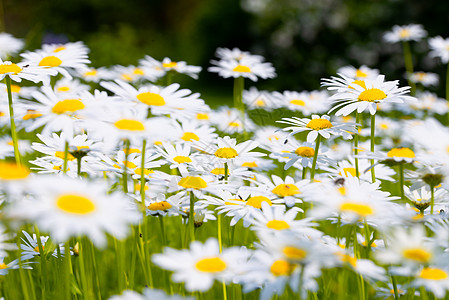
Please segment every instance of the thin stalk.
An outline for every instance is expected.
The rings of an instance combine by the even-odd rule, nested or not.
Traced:
[[[430,186],[431,196],[430,209],[430,213],[433,214],[434,208],[434,202],[435,194],[434,196],[435,191],[434,186]]]
[[[446,104],[449,104],[449,63],[447,64],[446,79],[446,99],[448,103]],[[448,113],[448,123],[449,121],[449,111]]]
[[[222,215],[220,214],[218,214],[217,222],[218,226],[217,232],[219,245],[219,252],[222,253]]]
[[[100,284],[98,276],[96,259],[95,254],[94,247],[92,243],[89,239],[86,239],[85,247],[87,246],[89,249],[90,254],[92,259],[92,263],[93,271],[95,282],[97,289],[97,299],[101,299],[100,286]]]
[[[307,171],[307,167],[303,167],[302,174],[302,179],[305,179],[306,177]]]
[[[11,135],[13,143],[15,160],[17,165],[21,165],[21,160],[20,153],[18,145],[18,138],[14,119],[13,102],[11,88],[11,80],[9,76],[5,76],[5,80],[7,87],[8,101],[9,109],[10,123],[11,131]]]
[[[86,254],[84,245],[84,241],[80,241],[79,246],[79,253],[80,255],[78,259],[80,271],[81,284],[82,288],[83,295],[85,299],[89,299],[90,295],[88,285],[88,279],[87,281],[88,272],[86,272],[85,264],[86,258]]]
[[[238,77],[234,79],[234,107],[238,109],[242,112],[244,111],[244,107],[242,99],[242,95],[244,88],[244,77]]]
[[[400,163],[398,167],[399,171],[399,176],[400,192],[401,198],[404,202],[405,198],[404,193],[404,164],[402,163]]]
[[[415,92],[416,86],[410,79],[411,74],[412,76],[413,70],[413,61],[409,43],[407,41],[403,41],[402,46],[403,44],[404,59],[407,76],[407,80],[410,87],[411,87],[410,94],[413,96]]]
[[[356,174],[356,175],[358,179],[360,175],[359,168],[359,163],[357,155],[358,155],[358,149],[359,133],[359,129],[357,124],[356,131],[356,132],[354,136],[354,155]],[[356,112],[356,123],[359,124],[360,124],[361,115],[357,110]]]
[[[65,243],[64,266],[65,264],[64,280],[66,299],[72,299],[71,294],[71,283],[70,285],[72,273],[71,259],[69,242],[68,241]]]
[[[48,285],[47,261],[45,256],[40,234],[39,230],[37,226],[35,226],[36,237],[40,256],[41,266],[41,270],[42,290],[42,297],[44,300],[45,295]]]
[[[321,135],[318,134],[316,141],[315,149],[311,171],[311,182],[315,181],[314,180],[314,175],[315,175],[317,159],[319,147],[321,139]]]
[[[390,275],[393,287],[394,295],[394,300],[399,299],[399,297],[397,285],[395,277],[392,275]]]
[[[164,225],[163,217],[164,216],[160,215],[158,216],[161,229],[161,236],[162,242],[162,246],[166,246],[166,239]]]
[[[372,153],[374,153],[375,143],[375,114],[371,115],[371,142],[370,149]],[[374,159],[371,159],[371,171],[372,183],[374,183],[376,179],[375,178],[375,174]]]
[[[299,276],[299,283],[298,288],[299,292],[298,299],[301,300],[302,298],[302,293],[304,277],[304,265],[301,265],[301,270]]]
[[[128,192],[128,178],[127,173],[128,157],[130,150],[130,142],[131,141],[127,140],[125,142],[125,160],[123,170],[123,191],[126,195]]]
[[[195,241],[195,235],[194,216],[194,208],[195,196],[193,192],[194,191],[190,191],[190,200],[189,217],[189,221],[190,235],[191,241]]]
[[[364,221],[365,239],[367,252],[366,250],[366,257],[369,259],[370,254],[371,250],[371,244],[370,233],[369,226],[366,219],[365,217]]]
[[[24,300],[28,300],[31,299],[30,296],[29,291],[29,287],[27,283],[27,281],[25,277],[25,271],[22,266],[22,262],[21,257],[22,257],[20,251],[20,239],[17,239],[17,248],[19,253],[18,254],[19,274],[20,279],[20,283],[22,288]]]
[[[66,174],[67,172],[68,159],[69,149],[69,142],[67,141],[65,141],[64,151],[64,155],[63,170],[63,174]]]
[[[140,182],[140,194],[141,198],[142,208],[141,208],[144,214],[144,218],[145,216],[146,207],[145,202],[145,183],[146,183],[144,175],[145,165],[145,158],[146,144],[146,140],[144,139],[142,143],[142,147],[141,154],[142,155],[141,159],[141,163]]]
[[[77,173],[78,177],[81,177],[81,171],[82,157],[77,157]]]

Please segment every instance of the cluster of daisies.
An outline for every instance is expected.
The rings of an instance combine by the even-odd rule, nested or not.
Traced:
[[[151,265],[172,272],[171,283],[182,283],[181,295],[167,295],[147,280],[133,290],[127,285],[116,295],[101,291],[112,299],[178,299],[217,289],[225,299],[238,286],[239,291],[265,300],[273,297],[326,298],[361,295],[378,299],[390,297],[444,297],[449,289],[449,134],[448,128],[440,121],[449,111],[448,102],[429,89],[438,85],[438,77],[434,73],[414,72],[406,60],[407,79],[413,86],[400,86],[399,80],[389,81],[376,68],[347,66],[339,69],[336,76],[322,80],[322,91],[262,91],[254,87],[244,90],[244,80],[270,79],[276,76],[273,66],[262,57],[237,49],[218,49],[209,71],[234,80],[234,107],[210,108],[199,94],[176,83],[176,78],[185,75],[197,79],[202,68],[166,58],[160,61],[146,55],[136,66],[91,67],[87,48],[82,42],[44,45],[39,50],[21,52],[23,42],[3,32],[0,36],[0,79],[4,81],[0,89],[0,125],[4,134],[0,138],[0,196],[2,215],[0,226],[0,275],[8,277],[12,269],[44,270],[52,260],[65,269],[80,254],[79,242],[86,238],[101,252],[131,235],[139,236],[138,257],[147,276]],[[420,25],[395,26],[384,38],[388,43],[422,40],[427,34]],[[255,109],[265,111],[282,110],[288,117],[278,120],[277,126],[255,124],[248,112]],[[449,61],[449,39],[437,37],[429,40],[430,54],[445,63]],[[159,219],[161,229],[145,232],[145,224],[154,219]],[[157,252],[147,244],[160,236],[163,250]],[[169,226],[181,225],[182,231],[175,236]],[[89,291],[89,285],[78,276],[83,292]],[[135,274],[120,274],[127,279]],[[67,278],[65,288],[72,286]],[[22,85],[22,80],[34,83]]]

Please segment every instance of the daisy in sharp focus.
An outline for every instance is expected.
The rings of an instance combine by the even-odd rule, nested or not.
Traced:
[[[346,116],[355,111],[361,113],[367,109],[372,116],[376,113],[378,103],[402,103],[412,101],[416,101],[416,98],[407,95],[410,90],[410,86],[402,87],[398,87],[400,81],[385,81],[385,75],[378,75],[375,79],[355,80],[340,74],[341,78],[324,79],[322,85],[331,90],[337,91],[328,99],[336,104],[329,112],[336,110],[335,115],[338,116],[342,115]]]
[[[424,29],[422,25],[418,24],[408,24],[410,25],[399,26],[397,25],[393,26],[392,31],[385,33],[383,37],[385,41],[391,43],[395,43],[403,41],[418,41],[422,39],[427,36],[427,32]]]
[[[302,200],[299,198],[304,189],[311,182],[308,180],[296,180],[292,177],[286,176],[284,180],[280,177],[276,175],[272,175],[271,179],[261,174],[257,176],[257,183],[261,188],[265,188],[272,193],[275,198],[276,199],[271,202],[276,203],[284,203],[287,207],[291,207],[298,203],[302,203]]]
[[[356,133],[355,127],[356,123],[344,123],[340,122],[330,121],[330,117],[326,115],[321,116],[317,115],[312,115],[312,119],[295,117],[289,118],[284,118],[280,121],[276,121],[279,123],[282,123],[290,125],[294,125],[281,129],[284,131],[291,131],[290,135],[306,131],[310,131],[307,136],[307,142],[311,143],[315,141],[318,136],[319,135],[326,139],[327,139],[332,135],[337,135],[342,136],[346,139],[352,139],[352,133]]]
[[[171,277],[172,282],[184,282],[187,291],[199,291],[204,292],[209,290],[216,280],[220,282],[231,282],[236,273],[234,270],[238,269],[240,265],[246,263],[248,254],[244,248],[235,247],[222,249],[224,250],[220,254],[218,242],[215,238],[209,238],[203,245],[201,242],[195,241],[190,244],[190,249],[183,249],[179,250],[166,247],[162,254],[154,254],[152,258],[153,263],[164,269],[175,272]]]
[[[170,169],[174,169],[177,168],[181,174],[186,175],[188,174],[187,167],[195,163],[194,161],[197,154],[191,153],[191,148],[189,144],[181,144],[179,143],[173,146],[172,144],[163,142],[161,147],[155,146],[158,152],[164,159],[164,161],[170,165]]]
[[[0,58],[0,81],[4,79],[6,75],[10,77],[12,81],[20,82],[24,79],[37,83],[42,81],[45,84],[49,85],[49,76],[53,76],[58,73],[54,70],[50,70],[40,66],[36,66],[30,65],[24,62],[19,63],[15,64],[10,61],[4,61]]]

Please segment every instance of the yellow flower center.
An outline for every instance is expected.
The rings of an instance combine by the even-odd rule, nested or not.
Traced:
[[[154,171],[150,169],[144,169],[144,175],[148,175],[154,173]],[[134,170],[135,174],[140,175],[142,170],[140,169],[142,168],[137,168]]]
[[[407,249],[403,251],[403,256],[408,259],[416,261],[422,263],[428,263],[432,257],[432,254],[424,249],[418,248],[410,248],[412,249]]]
[[[242,164],[242,167],[255,168],[259,167],[258,166],[258,164],[254,161],[252,162],[246,162]]]
[[[358,78],[365,78],[369,75],[368,74],[359,69],[357,69],[356,72],[355,76]]]
[[[233,158],[234,158],[239,155],[238,154],[236,150],[232,148],[228,147],[224,147],[217,149],[214,154],[216,157],[228,159]]]
[[[211,273],[216,273],[221,272],[225,270],[227,266],[226,264],[221,258],[217,257],[211,257],[209,258],[205,258],[198,261],[195,265],[196,269],[197,269],[202,272]]]
[[[381,90],[376,88],[372,88],[370,89],[366,89],[365,91],[361,92],[358,98],[358,100],[363,101],[373,102],[382,100],[386,98],[388,96]]]
[[[42,114],[34,110],[27,110],[27,115],[26,113],[23,117],[23,120],[27,120],[37,118],[41,116],[42,116]]]
[[[74,112],[85,108],[85,106],[81,100],[79,99],[64,99],[66,100],[59,101],[53,106],[52,111],[53,113],[57,114],[61,114],[69,112]]]
[[[123,166],[126,166],[127,169],[133,169],[137,167],[137,165],[130,161],[122,161]],[[112,166],[118,169],[120,169],[123,167],[116,164],[115,164]]]
[[[156,93],[146,92],[142,93],[141,93],[136,96],[139,101],[141,101],[141,102],[151,106],[164,106],[166,103],[163,97],[160,95]]]
[[[11,87],[11,92],[14,93],[19,93],[21,89],[22,88],[18,85],[16,85],[12,84]]]
[[[200,140],[198,136],[195,133],[191,132],[184,132],[183,136],[180,138],[185,141],[189,141],[193,140],[198,141]]]
[[[199,120],[207,120],[209,119],[209,115],[205,113],[197,113],[196,118]]]
[[[215,175],[224,175],[225,173],[225,169],[223,168],[213,168],[215,169],[211,170],[211,173]]]
[[[187,156],[177,156],[173,158],[174,161],[180,164],[185,163],[187,163],[192,162],[191,158]]]
[[[388,129],[389,128],[388,124],[384,123],[381,123],[380,126],[381,129]]]
[[[294,265],[284,260],[277,260],[271,265],[270,269],[271,273],[275,276],[287,276],[291,274],[294,268]]]
[[[401,29],[399,33],[400,38],[406,38],[410,37],[410,31],[407,29]]]
[[[55,53],[59,52],[66,49],[66,47],[64,46],[60,46],[56,48],[52,51]]]
[[[248,66],[238,65],[232,70],[235,72],[247,73],[251,72],[251,70]]]
[[[0,180],[18,180],[27,178],[30,173],[30,171],[25,167],[21,165],[18,165],[14,163],[4,162],[0,162]]]
[[[131,119],[122,119],[114,123],[115,127],[121,130],[136,131],[144,131],[145,129],[145,127],[143,123],[139,121]]]
[[[296,99],[294,99],[290,101],[290,105],[291,104],[299,106],[305,106],[305,102],[302,100]]]
[[[333,127],[332,123],[329,120],[325,119],[318,118],[316,119],[312,119],[312,120],[308,122],[307,127],[313,130],[319,130],[331,128]]]
[[[56,67],[62,64],[62,60],[55,56],[49,56],[45,57],[40,61],[38,65],[40,66],[47,67]]]
[[[415,154],[411,149],[407,148],[394,148],[388,152],[387,155],[389,157],[396,157],[411,158],[415,158]]]
[[[240,199],[228,199],[231,201],[225,201],[225,205],[237,205],[245,203],[245,201]],[[241,202],[239,203],[234,203],[236,202]],[[229,202],[232,201],[234,202]]]
[[[352,176],[352,177],[356,177],[356,169],[354,168],[343,168],[343,171],[346,177],[348,177],[348,174]],[[339,175],[342,175],[342,172],[339,172]]]
[[[431,280],[442,280],[448,278],[448,274],[444,271],[440,269],[436,268],[432,268],[426,267],[428,268],[423,268],[423,269],[420,273],[419,277],[424,279]]]
[[[247,200],[246,205],[247,205],[260,209],[263,202],[265,202],[269,204],[271,207],[272,203],[271,200],[268,198],[264,196],[255,196],[251,197]]]
[[[64,159],[65,153],[64,151],[56,151],[54,155],[59,158]],[[67,159],[71,161],[74,160],[75,160],[75,158],[72,154],[68,153],[67,154]]]
[[[173,61],[168,63],[164,63],[161,65],[165,68],[173,68],[177,66],[177,62],[173,62]]]
[[[255,101],[255,106],[262,107],[266,106],[265,102],[261,99],[259,99]]]
[[[267,222],[266,226],[269,228],[277,230],[282,230],[289,229],[290,227],[290,226],[286,221],[280,220],[269,220],[271,221]]]
[[[0,64],[0,74],[4,74],[11,73],[16,74],[22,71],[22,68],[21,68],[17,65],[13,63],[9,64]]]
[[[366,90],[366,85],[364,80],[356,80],[351,83],[354,84],[355,84],[360,86]],[[354,89],[353,87],[349,86],[349,88]]]
[[[6,269],[8,266],[4,263],[0,263],[0,269]]]
[[[2,117],[6,115],[4,112],[0,111],[0,117]]]
[[[96,76],[97,74],[97,70],[93,69],[93,70],[88,71],[83,74],[83,75],[87,77],[92,76]]]
[[[170,209],[172,206],[171,204],[165,201],[163,201],[159,202],[151,203],[148,207],[149,210],[156,211],[162,210],[163,211]]]
[[[292,196],[297,194],[300,193],[299,189],[296,185],[292,184],[278,184],[271,192],[281,197],[283,197]]]
[[[373,208],[371,206],[364,204],[346,202],[348,203],[344,203],[340,206],[340,210],[343,212],[350,212],[355,213],[362,217],[365,217],[373,214],[374,212]]]
[[[241,123],[233,121],[234,122],[230,122],[227,124],[231,127],[240,127],[241,125]]]
[[[144,75],[144,71],[143,70],[139,68],[135,68],[133,71],[133,74],[136,75]]]
[[[289,259],[294,260],[302,260],[307,257],[307,252],[304,250],[296,247],[290,246],[286,246],[288,247],[284,247],[282,251],[285,256]]]
[[[187,177],[183,177],[178,183],[178,185],[184,188],[202,189],[207,187],[207,184],[205,180],[200,177],[194,176],[185,176]]]
[[[298,156],[307,157],[309,158],[314,156],[315,152],[313,148],[304,146],[301,146],[295,150],[295,152]]]
[[[70,91],[70,87],[68,86],[60,86],[62,87],[58,87],[57,90],[59,92],[66,92]]]
[[[341,257],[341,261],[345,263],[349,263],[353,267],[355,268],[357,265],[357,259],[355,257],[345,254],[339,253],[340,257]]]
[[[88,198],[80,195],[72,194],[66,194],[58,197],[56,203],[57,207],[63,211],[68,213],[77,214],[87,214],[92,213],[95,209],[95,204]]]

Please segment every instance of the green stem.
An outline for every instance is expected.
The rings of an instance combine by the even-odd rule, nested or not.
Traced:
[[[307,167],[303,167],[302,174],[302,179],[305,179],[306,177],[307,171]]]
[[[161,229],[161,236],[162,242],[162,246],[166,246],[166,239],[164,225],[163,217],[164,216],[160,215],[158,216]]]
[[[240,111],[241,115],[241,119],[243,131],[243,133],[246,137],[245,122],[245,107],[242,98],[243,98],[242,93],[243,95],[244,85],[244,77],[238,77],[234,79],[234,107]]]
[[[11,132],[12,142],[13,140],[14,153],[16,164],[20,165],[21,163],[21,159],[18,144],[18,139],[14,118],[13,103],[11,87],[11,80],[9,76],[5,76],[5,80],[7,87],[8,100],[9,110],[10,122]]]
[[[401,198],[404,202],[405,198],[404,193],[404,163],[400,163],[398,169],[399,167],[399,176],[400,192]]]
[[[195,196],[193,192],[194,191],[190,191],[190,200],[189,217],[189,221],[190,235],[191,241],[195,241],[195,235],[194,216],[194,208]]]
[[[77,157],[77,173],[78,177],[81,177],[81,169],[82,157]]]
[[[125,142],[125,158],[123,170],[123,191],[126,195],[128,192],[128,178],[127,173],[128,157],[130,150],[130,142],[131,141],[127,140]]]
[[[449,63],[447,64],[446,79],[446,97],[447,103],[449,106]],[[449,111],[448,113],[448,125],[449,123]]]
[[[88,285],[88,279],[87,281],[88,272],[86,272],[85,264],[86,258],[86,253],[84,245],[84,241],[80,240],[79,245],[79,255],[78,259],[80,271],[80,275],[82,288],[83,295],[85,299],[89,299],[90,295]]]
[[[218,214],[217,222],[218,226],[217,232],[219,245],[219,252],[222,253],[222,215],[220,214]]]
[[[140,192],[142,208],[144,219],[146,215],[145,195],[145,183],[146,183],[144,175],[145,165],[145,157],[146,145],[146,141],[144,138],[142,145],[141,155],[142,155],[141,159],[141,163],[140,182]]]
[[[435,191],[434,186],[430,186],[431,195],[430,210],[430,214],[433,214],[434,210],[434,197],[435,199],[434,193]]]
[[[371,249],[371,244],[370,233],[369,226],[365,217],[364,222],[365,235],[366,249],[367,249],[366,254],[366,256],[369,260]]]
[[[298,299],[301,300],[302,298],[302,293],[304,277],[304,267],[306,266],[302,265],[301,266],[301,270],[299,276],[299,289],[298,287],[299,292]]]
[[[72,290],[71,284],[72,268],[71,263],[71,259],[69,242],[68,241],[65,243],[64,266],[65,264],[64,280],[66,296],[66,299],[72,299],[71,294],[71,288]]]
[[[67,172],[68,158],[69,146],[69,142],[67,141],[65,141],[64,151],[64,155],[63,170],[63,174],[66,174]]]
[[[395,277],[392,275],[390,275],[393,287],[394,295],[394,300],[399,299],[399,297],[397,285]]]
[[[375,145],[375,116],[377,115],[373,114],[375,115],[371,115],[371,141],[370,150],[373,154],[374,153]],[[371,159],[371,171],[372,183],[374,183],[376,181],[375,174],[374,159]]]
[[[357,155],[358,155],[358,150],[359,132],[359,128],[357,124],[356,131],[356,132],[354,136],[354,157],[356,173],[357,178],[361,177],[360,176],[359,167],[359,163]],[[356,123],[359,124],[360,124],[361,114],[356,111]]]
[[[412,81],[411,83],[410,76],[412,75],[413,71],[413,61],[409,43],[407,41],[403,41],[402,45],[403,45],[404,58],[408,84],[411,86],[410,94],[413,96],[415,92],[416,86]]]
[[[40,256],[41,266],[41,270],[42,290],[42,298],[44,299],[48,284],[47,269],[47,264],[46,257],[44,253],[44,248],[42,244],[41,238],[39,230],[37,226],[35,226],[35,230],[38,247],[39,252]]]
[[[317,159],[319,147],[321,139],[321,135],[319,133],[316,140],[316,142],[315,149],[311,171],[311,182],[315,181],[314,180],[314,175],[315,175]]]

